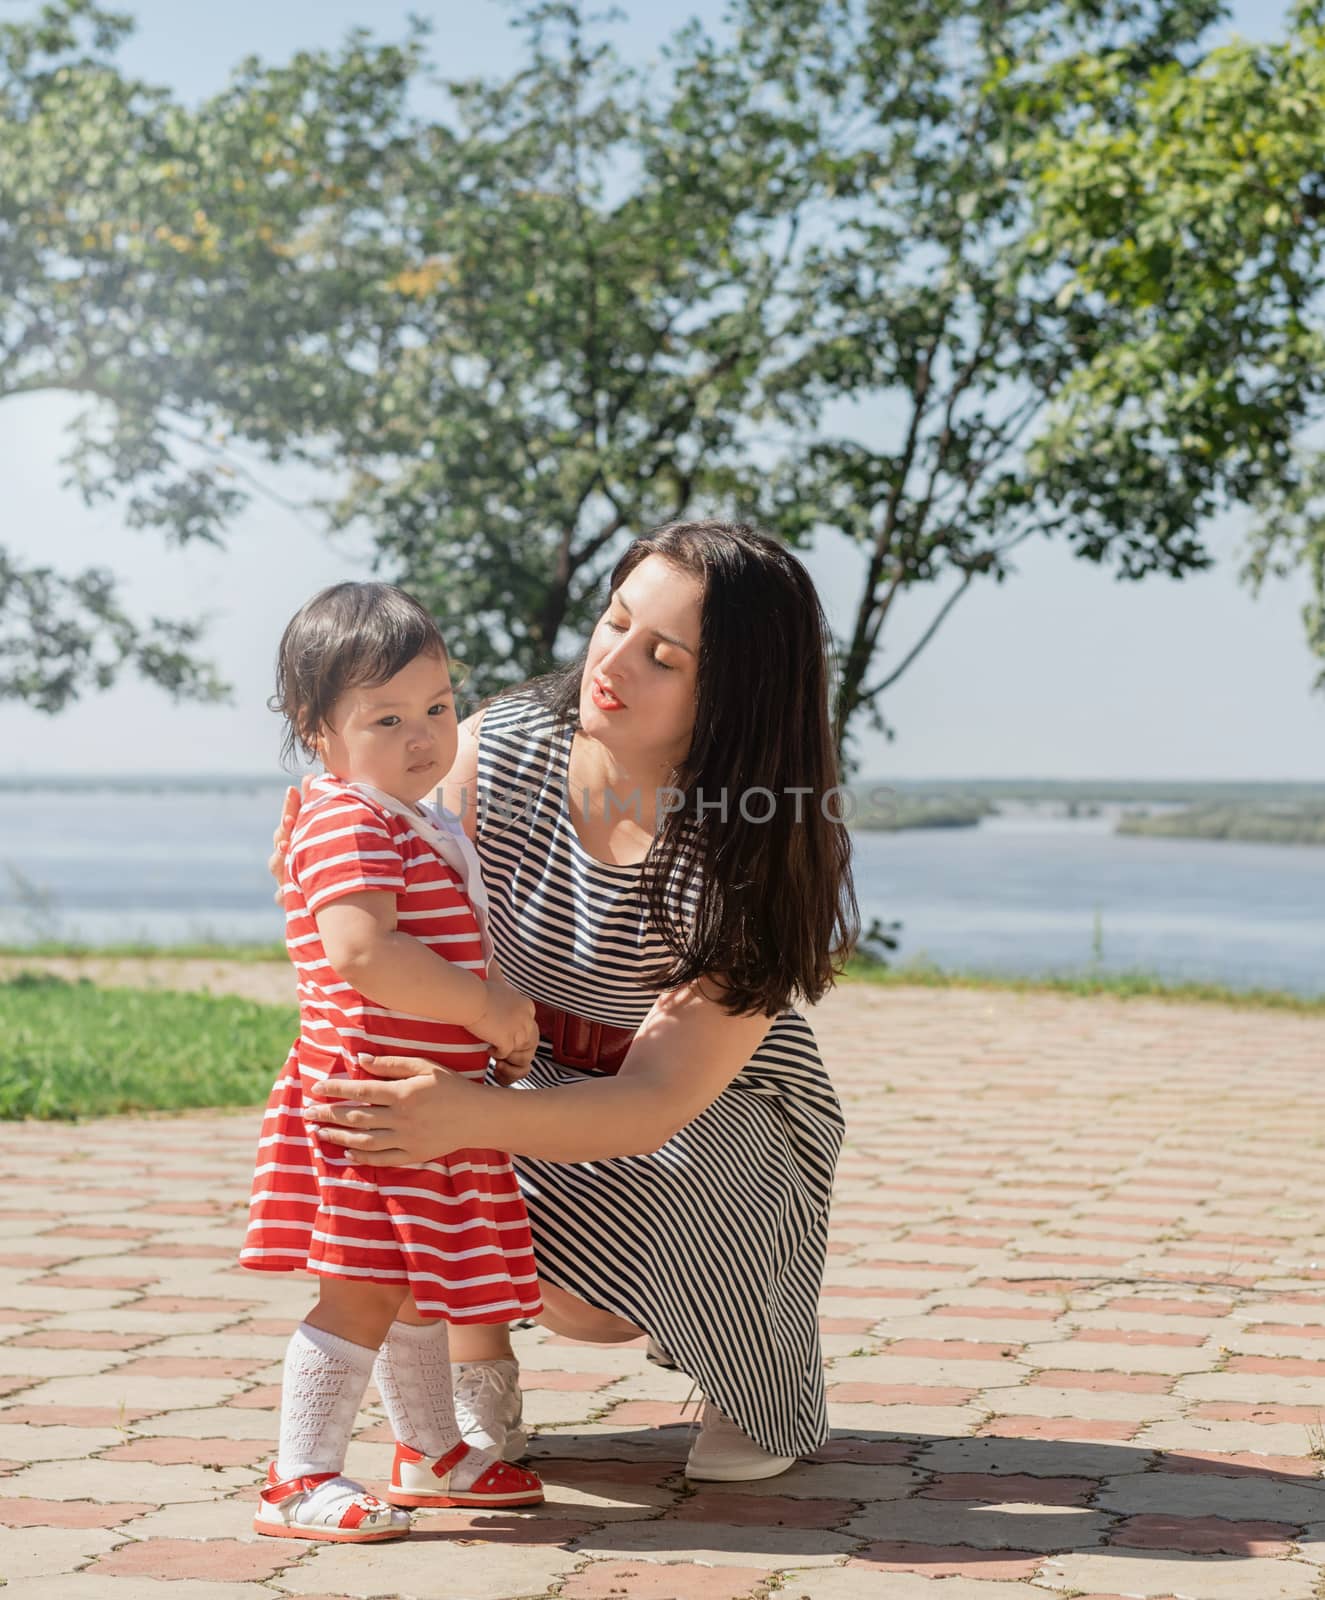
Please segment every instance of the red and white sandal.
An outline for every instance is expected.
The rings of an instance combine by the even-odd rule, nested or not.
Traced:
[[[256,1533],[267,1536],[331,1542],[377,1542],[402,1538],[411,1531],[410,1516],[377,1498],[352,1480],[333,1472],[317,1473],[280,1482],[273,1462],[269,1468],[267,1483],[260,1492],[260,1506],[252,1524]]]
[[[484,1508],[540,1505],[544,1499],[543,1483],[535,1473],[496,1458],[466,1489],[452,1486],[453,1471],[474,1449],[462,1440],[442,1457],[430,1458],[402,1443],[397,1443],[391,1483],[386,1495],[392,1505],[402,1507],[453,1507]]]

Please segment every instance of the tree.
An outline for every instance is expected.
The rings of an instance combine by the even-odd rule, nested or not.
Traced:
[[[487,688],[546,669],[580,636],[601,597],[602,579],[630,536],[721,493],[771,360],[802,331],[808,307],[790,294],[796,226],[816,182],[804,155],[811,134],[791,109],[759,112],[746,105],[744,76],[693,30],[676,43],[665,84],[652,84],[588,39],[579,4],[550,0],[522,14],[528,62],[506,81],[448,84],[454,115],[420,131],[401,229],[411,261],[392,283],[403,304],[397,334],[376,362],[375,383],[358,425],[343,438],[352,479],[335,509],[340,524],[365,518],[391,571],[448,618],[448,637]]]
[[[1159,239],[1182,161],[1209,162],[1246,114],[1287,145],[1307,205],[1311,146],[1287,139],[1295,105],[1320,106],[1316,69],[1268,54],[1257,79],[1214,94],[1201,140],[1162,121],[1206,75],[1201,45],[1219,0],[934,0],[917,11],[879,0],[735,0],[732,47],[686,29],[654,75],[627,68],[589,38],[579,0],[534,0],[520,15],[526,60],[507,81],[444,84],[445,113],[426,120],[408,99],[428,71],[422,39],[298,55],[278,69],[243,62],[226,90],[193,111],[117,73],[109,59],[125,25],[85,0],[59,0],[36,23],[0,31],[0,397],[52,387],[85,397],[91,409],[69,459],[84,496],[122,495],[128,521],[179,542],[216,538],[253,488],[252,462],[297,457],[338,475],[322,506],[332,525],[369,528],[380,568],[430,601],[487,689],[560,659],[582,634],[604,573],[631,532],[695,511],[752,510],[794,544],[832,527],[861,547],[866,574],[843,654],[835,718],[842,751],[978,578],[1005,581],[1020,544],[1049,536],[1129,580],[1207,567],[1201,527],[1223,504],[1264,504],[1265,567],[1317,538],[1320,480],[1291,450],[1321,372],[1307,311],[1317,260],[1301,255],[1291,304],[1278,277],[1252,271],[1259,225],[1292,239],[1247,176],[1235,242],[1220,236],[1196,184],[1183,194],[1201,249],[1170,248],[1163,307],[1187,309],[1181,343],[1122,268],[1127,203]],[[182,692],[213,693],[190,625],[132,623],[103,572],[66,581],[0,564],[0,602],[29,608],[0,649],[14,664],[0,688],[53,708],[129,661]],[[1286,342],[1212,336],[1200,317],[1209,281],[1222,283],[1220,306],[1279,327]],[[903,597],[944,586],[914,644],[892,646]],[[1153,381],[1166,364],[1213,379],[1192,393]],[[842,405],[885,422],[826,428]],[[42,636],[75,644],[61,677]],[[1262,371],[1267,349],[1311,372]],[[1148,168],[1166,136],[1174,159]]]
[[[362,382],[355,363],[372,337],[388,271],[380,213],[391,209],[390,177],[405,85],[418,60],[417,45],[371,47],[358,35],[336,57],[302,56],[280,70],[243,63],[226,90],[192,113],[173,103],[167,93],[124,77],[109,60],[130,23],[83,0],[45,5],[37,22],[0,25],[0,402],[47,390],[85,400],[66,461],[70,481],[89,503],[118,498],[128,527],[157,529],[174,545],[216,540],[253,489],[236,443],[274,459],[297,452],[318,459],[320,438]],[[71,577],[0,554],[0,692],[51,712],[131,666],[178,695],[213,700],[225,690],[195,648],[202,630],[196,621],[131,618],[104,567]],[[357,213],[340,203],[353,192]]]
[[[1019,545],[1050,536],[1129,581],[1161,573],[1177,579],[1211,564],[1200,531],[1213,510],[1256,493],[1266,480],[1218,452],[1174,409],[1146,431],[1121,412],[1087,430],[1081,399],[1138,333],[1134,306],[1104,294],[1085,293],[1040,216],[1049,151],[1080,138],[1075,167],[1060,180],[1064,197],[1088,179],[1095,152],[1081,128],[1083,83],[1109,115],[1125,119],[1156,83],[1181,84],[1200,59],[1200,41],[1221,12],[1214,0],[1029,0],[935,0],[920,9],[876,0],[742,0],[734,57],[745,62],[751,79],[844,131],[834,134],[836,223],[805,251],[802,264],[821,306],[812,336],[769,388],[790,442],[776,471],[750,478],[766,518],[796,542],[830,527],[859,545],[867,566],[853,622],[843,639],[836,721],[843,749],[862,714],[882,725],[881,702],[977,579],[1005,580]],[[1250,408],[1264,436],[1287,437],[1300,415],[1289,388],[1261,385]],[[902,599],[927,586],[942,590],[910,648],[890,650]],[[848,401],[870,422],[833,436],[822,427],[827,403]],[[1257,354],[1238,349],[1239,381],[1250,382]],[[1149,190],[1156,215],[1168,204],[1162,177]],[[1233,104],[1220,112],[1224,136],[1236,127]]]
[[[425,73],[422,45],[372,47],[357,34],[339,55],[302,54],[278,70],[244,63],[225,92],[190,113],[117,73],[107,59],[126,25],[82,0],[61,0],[38,25],[5,30],[3,40],[0,244],[0,325],[13,331],[4,394],[54,387],[90,398],[105,426],[80,432],[70,462],[85,498],[126,494],[129,525],[160,527],[171,540],[215,539],[253,487],[235,466],[239,446],[276,461],[293,455],[337,470],[339,486],[320,503],[332,526],[367,525],[382,569],[444,613],[453,646],[488,688],[547,667],[587,619],[604,572],[632,532],[683,513],[697,496],[718,490],[770,359],[803,329],[804,307],[787,296],[798,212],[815,182],[795,112],[750,109],[743,79],[694,29],[676,44],[669,83],[660,91],[587,40],[578,3],[538,0],[520,15],[528,62],[507,81],[446,84],[447,116],[426,122],[407,111],[406,93]],[[93,616],[110,656],[93,665],[93,626],[84,628],[83,674],[16,676],[9,687],[52,709],[129,658],[174,688],[214,692],[184,650],[197,631],[177,624],[170,674],[123,614]],[[83,594],[42,572],[44,604]],[[112,602],[109,573],[76,581]],[[29,630],[12,647],[34,654]]]
[[[1325,235],[1325,10],[1316,3],[1295,6],[1287,38],[1273,45],[1239,40],[1210,51],[1190,73],[1162,70],[1131,86],[1121,81],[1112,58],[1068,63],[1060,76],[1077,109],[1074,126],[1036,141],[1037,245],[1070,272],[1063,293],[1113,308],[1119,334],[1074,374],[1058,405],[1051,459],[1063,474],[1123,433],[1136,456],[1166,461],[1207,504],[1236,499],[1253,508],[1246,575],[1257,588],[1271,572],[1305,567],[1315,594],[1304,613],[1308,641],[1323,663],[1316,686],[1325,690],[1325,452],[1307,445],[1325,397],[1325,313],[1321,298]]]

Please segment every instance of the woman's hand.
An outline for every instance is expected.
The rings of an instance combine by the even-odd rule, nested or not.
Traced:
[[[371,1079],[328,1078],[315,1086],[304,1108],[305,1120],[321,1140],[363,1154],[367,1164],[391,1166],[421,1165],[449,1151],[484,1143],[468,1124],[477,1109],[476,1097],[488,1092],[482,1086],[417,1057],[363,1057],[360,1063],[379,1077]]]
[[[287,789],[282,809],[281,817],[273,836],[273,852],[268,861],[268,870],[277,883],[277,889],[274,897],[277,904],[283,903],[283,887],[285,872],[285,863],[293,831],[303,800],[307,798],[312,781],[311,775],[305,775],[298,789],[291,787]]]

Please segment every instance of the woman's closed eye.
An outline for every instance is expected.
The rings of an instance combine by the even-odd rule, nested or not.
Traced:
[[[622,635],[628,631],[628,624],[615,621],[605,616],[604,624],[609,630]],[[665,671],[672,671],[677,669],[655,655],[650,657],[653,664]]]

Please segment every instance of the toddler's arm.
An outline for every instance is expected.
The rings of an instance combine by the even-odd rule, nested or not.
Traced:
[[[533,1004],[503,981],[489,982],[448,961],[415,938],[397,930],[395,894],[382,891],[369,891],[340,897],[324,906],[313,915],[329,964],[339,976],[369,998],[387,1008],[458,1025],[491,1044],[499,1056],[522,1047],[533,1021]]]
[[[509,1085],[528,1075],[539,1043],[539,1030],[531,1004],[527,1016],[527,1025],[521,1039],[503,1055],[498,1055],[494,1065],[495,1076],[502,1085]],[[494,954],[488,963],[488,982],[490,986],[495,983],[512,989]],[[519,998],[528,1002],[523,992],[512,990]]]

